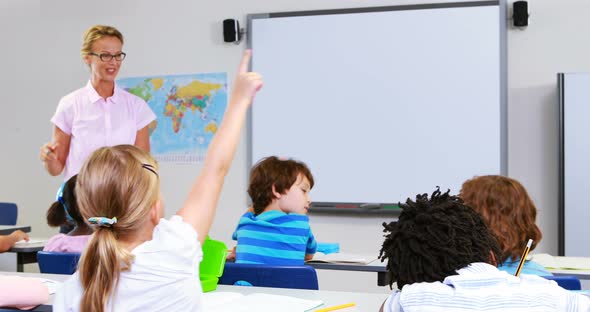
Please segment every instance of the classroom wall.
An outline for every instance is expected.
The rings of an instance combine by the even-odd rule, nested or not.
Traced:
[[[51,138],[50,119],[60,97],[86,83],[89,75],[79,56],[82,33],[88,26],[99,23],[116,25],[127,37],[124,49],[128,54],[119,77],[131,76],[212,72],[226,72],[232,77],[245,45],[223,44],[221,22],[224,18],[238,18],[245,27],[247,14],[273,12],[407,4],[411,1],[369,0],[365,1],[341,0],[228,1],[152,0],[108,0],[97,2],[82,0],[2,0],[0,4],[0,36],[3,40],[0,57],[3,63],[0,78],[0,117],[2,150],[0,164],[3,177],[0,181],[0,200],[17,202],[20,210],[19,223],[32,225],[34,237],[49,237],[58,231],[46,226],[44,215],[61,181],[61,177],[50,177],[41,166],[38,156],[40,146]],[[557,254],[557,93],[556,73],[564,71],[590,71],[590,42],[583,37],[590,29],[590,2],[583,0],[529,0],[531,23],[525,30],[508,29],[508,55],[509,99],[508,103],[509,175],[519,180],[527,187],[539,210],[538,223],[545,236],[536,251]],[[317,239],[322,242],[340,242],[342,251],[377,254],[382,240],[381,223],[391,218],[349,216],[311,215],[312,225]],[[228,175],[210,236],[231,243],[230,237],[238,218],[246,206],[247,162],[245,132],[233,165]],[[168,216],[182,204],[194,177],[199,172],[201,165],[161,163],[162,188]],[[376,274],[319,271],[321,289],[335,290],[389,292],[388,287],[375,287]],[[411,3],[444,2],[440,1],[412,1]]]

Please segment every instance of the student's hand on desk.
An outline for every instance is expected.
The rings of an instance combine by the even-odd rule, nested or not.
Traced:
[[[226,261],[235,262],[236,254],[236,247],[235,247],[227,254],[226,259]]]
[[[22,240],[29,241],[29,235],[24,232],[20,230],[16,230],[10,234],[10,236],[13,240],[13,242],[17,242]]]

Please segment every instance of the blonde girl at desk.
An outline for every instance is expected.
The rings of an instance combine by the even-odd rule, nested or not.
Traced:
[[[247,111],[256,93],[263,86],[260,75],[247,71],[251,55],[251,51],[245,51],[234,82],[233,92],[222,122],[210,145],[202,168],[182,208],[169,219],[163,219],[164,209],[161,197],[158,165],[148,153],[134,146],[128,145],[101,148],[92,154],[79,173],[76,190],[83,217],[95,226],[96,230],[80,260],[78,270],[56,295],[53,306],[55,311],[202,311],[202,291],[199,278],[199,264],[202,258],[201,246],[210,228],[221,189],[235,153]]]

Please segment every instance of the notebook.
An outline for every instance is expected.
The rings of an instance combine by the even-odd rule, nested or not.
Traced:
[[[339,263],[362,264],[367,264],[377,259],[377,256],[371,257],[373,256],[360,255],[345,253],[336,253],[324,254],[317,252],[311,260],[307,260],[306,263]]]
[[[23,240],[21,240],[15,243],[14,246],[15,247],[29,247],[33,245],[44,245],[47,241],[47,239],[35,239],[31,238],[29,241]]]
[[[531,256],[531,259],[546,268],[556,269],[573,270],[590,270],[590,258],[582,257],[570,257],[552,256],[548,254],[540,253],[542,254],[536,254]]]
[[[233,292],[224,292],[214,291],[216,292],[203,293],[203,311],[212,312],[239,312],[243,311],[270,312],[301,312],[310,311],[324,304],[321,300],[311,300],[303,299],[287,296],[256,293],[245,295]]]

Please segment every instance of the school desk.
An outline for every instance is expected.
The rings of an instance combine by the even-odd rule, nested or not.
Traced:
[[[373,272],[377,273],[377,286],[388,286],[386,262],[382,262],[378,259],[367,264],[345,263],[305,263],[317,269],[340,270],[358,272]],[[566,275],[575,276],[582,280],[590,280],[590,270],[570,270],[548,269],[553,275]]]
[[[16,253],[17,259],[17,272],[24,272],[24,264],[37,263],[37,252],[42,251],[46,242],[45,240],[31,240],[30,242],[18,243],[6,252]]]
[[[31,231],[31,227],[30,226],[16,225],[0,225],[0,235],[8,235],[10,234],[16,230],[20,230],[24,232],[29,232]]]
[[[20,276],[27,277],[31,277],[48,279],[53,281],[62,282],[66,281],[70,276],[70,275],[45,274],[37,273],[33,273],[11,272],[0,272],[0,275]],[[38,306],[34,309],[27,311],[48,312],[52,311],[51,303],[53,299],[53,295],[50,295],[50,301],[46,304]],[[9,311],[22,311],[17,309],[0,308],[0,312]]]
[[[240,286],[218,285],[216,292],[227,292],[240,293],[244,295],[259,293],[287,296],[303,299],[312,300],[321,300],[324,304],[321,308],[354,302],[355,306],[339,310],[338,312],[378,311],[382,304],[388,296],[388,294],[368,293],[358,293],[334,291],[313,290],[274,288]],[[15,275],[27,277],[33,277],[49,279],[55,281],[62,282],[68,279],[71,275],[63,275],[32,273],[0,272],[3,275]],[[51,308],[53,297],[51,294],[50,301],[46,304],[38,307],[31,311],[52,311]],[[4,309],[0,308],[0,312],[5,311],[20,311],[18,310]]]
[[[378,259],[372,261],[367,264],[349,263],[327,263],[307,262],[306,264],[315,268],[316,269],[334,270],[338,270],[358,272],[373,272],[377,273],[377,286],[388,286],[387,279],[387,269],[384,262],[383,263]],[[372,257],[367,257],[368,259]]]
[[[558,276],[562,275],[569,276],[574,276],[580,279],[581,280],[590,280],[590,270],[568,270],[552,269],[548,269],[551,273]]]

